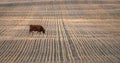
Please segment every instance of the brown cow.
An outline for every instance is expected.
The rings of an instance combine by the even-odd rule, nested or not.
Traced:
[[[45,33],[45,29],[40,25],[30,25],[29,33],[35,31],[39,32],[43,32],[43,35]]]

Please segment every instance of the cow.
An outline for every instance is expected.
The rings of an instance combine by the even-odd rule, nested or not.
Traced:
[[[30,25],[29,33],[34,31],[41,32],[39,33],[43,32],[44,35],[45,33],[45,28],[44,30],[43,26],[39,25]]]

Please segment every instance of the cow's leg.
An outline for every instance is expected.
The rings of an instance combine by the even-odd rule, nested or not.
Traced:
[[[29,34],[33,34],[33,31],[30,31]]]
[[[41,32],[38,33],[41,34]]]
[[[32,31],[32,35],[33,37],[33,33]]]
[[[29,35],[31,32],[32,31],[29,31]]]
[[[28,31],[30,32],[28,33],[33,35],[33,31]]]
[[[30,28],[29,33],[30,34],[32,32]]]
[[[37,35],[39,33],[37,30]]]

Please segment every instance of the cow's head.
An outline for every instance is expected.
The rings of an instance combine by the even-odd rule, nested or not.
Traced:
[[[42,32],[43,32],[44,35],[45,33],[45,29],[44,28]]]

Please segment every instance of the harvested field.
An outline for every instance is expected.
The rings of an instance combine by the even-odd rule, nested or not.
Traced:
[[[37,0],[2,0],[0,3],[0,63],[120,63],[120,1],[118,0],[74,0],[76,1],[70,0],[45,0],[41,1]],[[31,24],[38,25],[42,25],[46,30],[46,34],[38,33],[34,32],[33,34],[29,34],[29,25]]]

